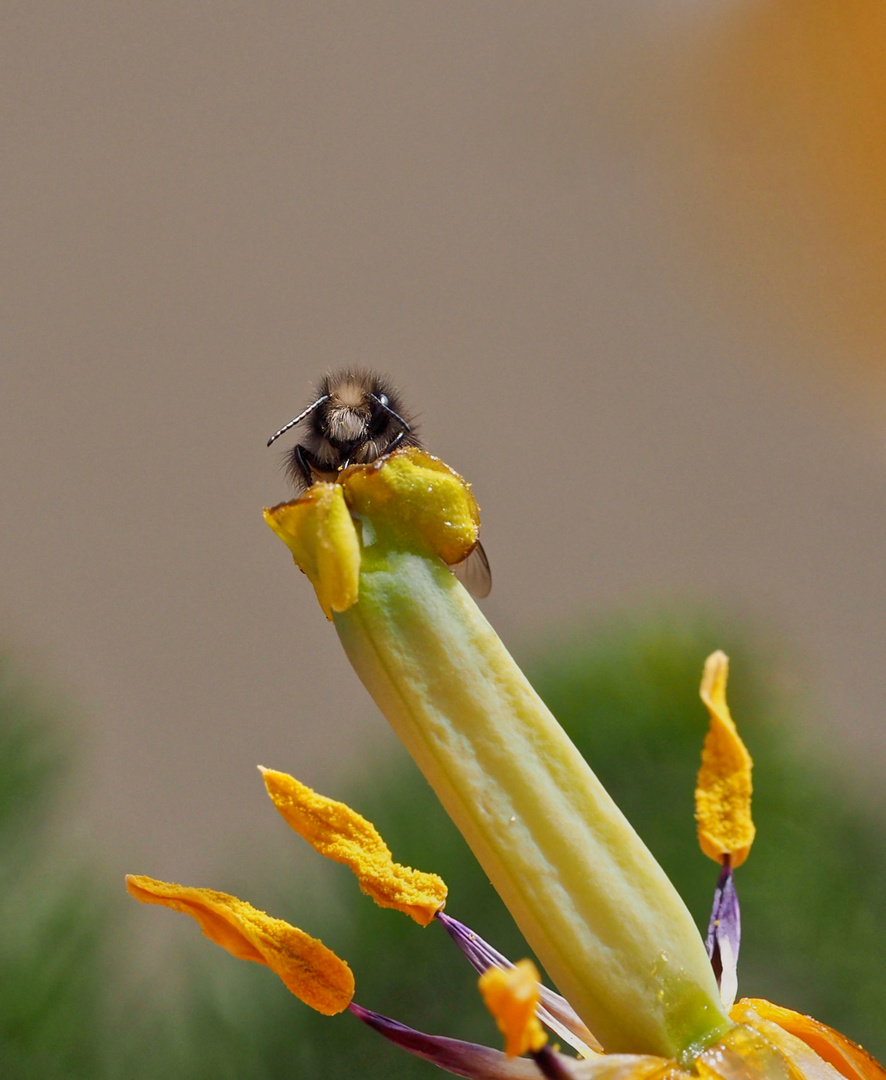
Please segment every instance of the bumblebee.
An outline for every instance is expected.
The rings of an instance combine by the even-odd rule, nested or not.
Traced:
[[[318,387],[315,400],[291,421],[272,435],[267,445],[271,446],[279,437],[303,421],[307,421],[304,439],[287,453],[286,462],[288,474],[297,490],[305,490],[318,480],[333,481],[342,470],[353,464],[369,464],[398,448],[421,447],[411,415],[407,413],[397,390],[385,378],[365,369],[351,369],[326,374]],[[450,568],[475,597],[484,598],[491,589],[491,573],[485,552],[479,542],[466,559]]]

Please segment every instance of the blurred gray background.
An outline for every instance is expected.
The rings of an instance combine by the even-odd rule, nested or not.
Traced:
[[[807,738],[831,745],[873,791],[886,760],[886,624],[884,378],[886,251],[886,17],[879,2],[483,2],[61,3],[6,3],[2,17],[0,202],[0,472],[3,644],[76,706],[91,734],[87,771],[66,815],[72,843],[96,838],[124,869],[203,884],[220,855],[263,843],[273,825],[254,764],[284,769],[327,789],[383,752],[392,738],[345,662],[310,588],[261,519],[261,508],[290,496],[268,436],[305,405],[325,369],[359,362],[389,372],[418,411],[427,445],[474,482],[496,584],[484,610],[519,656],[579,616],[658,599],[706,600],[746,615],[795,649],[821,707],[809,714]]]

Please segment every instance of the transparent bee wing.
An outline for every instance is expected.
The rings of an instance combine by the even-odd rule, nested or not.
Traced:
[[[492,580],[489,562],[482,544],[478,542],[465,560],[449,567],[455,576],[475,598],[482,599],[489,595],[492,585]]]

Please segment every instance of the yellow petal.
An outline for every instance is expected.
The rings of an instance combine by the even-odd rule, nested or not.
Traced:
[[[733,1008],[730,1015],[733,1020],[753,1026],[758,1018],[775,1024],[784,1031],[800,1039],[821,1058],[830,1064],[849,1080],[886,1080],[886,1070],[863,1048],[832,1028],[810,1017],[760,999],[741,999]]]
[[[533,963],[527,959],[523,959],[510,969],[491,967],[479,977],[478,984],[485,1003],[505,1039],[505,1051],[508,1056],[513,1057],[540,1050],[548,1040],[536,1016],[538,997],[539,974]]]
[[[126,887],[130,894],[141,902],[159,904],[190,915],[197,920],[206,936],[238,958],[264,964],[277,974],[291,992],[314,1009],[326,1015],[334,1015],[346,1009],[354,994],[354,978],[349,966],[318,940],[282,920],[273,918],[237,898],[221,892],[162,882],[145,876],[129,875],[126,879]]]
[[[373,898],[378,906],[399,909],[423,926],[428,925],[445,903],[447,886],[437,875],[421,872],[394,862],[390,850],[372,824],[345,804],[320,795],[287,774],[261,768],[262,776],[272,801],[289,825],[323,855],[349,867],[357,877],[362,891]]]
[[[477,543],[479,535],[479,510],[467,482],[438,458],[416,448],[410,448],[391,455],[369,466],[354,466],[341,475],[347,503],[354,514],[367,517],[377,526],[393,528],[413,545],[417,541],[439,556],[449,566],[465,560]],[[388,506],[396,511],[384,513]]]
[[[737,732],[726,702],[726,685],[728,674],[728,657],[719,650],[707,658],[699,694],[710,713],[710,726],[705,740],[695,795],[698,838],[703,852],[714,860],[722,863],[728,854],[732,868],[739,866],[747,858],[755,834],[750,809],[752,787],[751,778],[752,760]]]
[[[314,483],[298,500],[264,510],[265,521],[290,549],[295,562],[313,584],[322,609],[328,618],[332,619],[332,613],[344,611],[357,601],[359,588],[360,546],[356,525],[347,508],[342,487],[338,484]]]

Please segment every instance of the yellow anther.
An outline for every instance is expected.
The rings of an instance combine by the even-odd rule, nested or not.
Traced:
[[[322,609],[328,618],[332,619],[332,613],[344,611],[357,601],[359,589],[360,547],[356,525],[346,505],[341,485],[318,482],[313,485],[297,500],[264,510],[265,521],[289,548],[297,565],[307,576],[313,585]]]
[[[752,760],[737,732],[726,701],[726,686],[728,674],[728,659],[723,652],[717,651],[707,658],[699,693],[710,714],[710,726],[705,740],[695,794],[696,816],[699,842],[703,852],[714,860],[723,863],[728,855],[732,867],[737,867],[747,858],[755,833],[750,807],[752,790],[751,774]]]
[[[508,1056],[513,1057],[540,1050],[547,1041],[547,1037],[536,1015],[538,1000],[539,978],[538,972],[531,960],[523,959],[510,969],[492,967],[480,976],[478,984],[486,1006],[505,1039],[505,1051]]]
[[[271,917],[239,899],[221,892],[163,882],[145,876],[128,875],[125,884],[131,895],[142,902],[162,905],[190,915],[199,923],[205,935],[238,958],[264,964],[277,974],[291,992],[309,1006],[326,1015],[341,1013],[350,1003],[354,993],[354,978],[349,966],[321,942],[282,920]]]
[[[345,804],[320,795],[288,774],[262,768],[261,772],[270,797],[286,822],[321,854],[349,867],[358,879],[361,890],[372,898],[379,906],[399,909],[424,927],[446,903],[447,887],[440,877],[394,863],[390,850],[372,824]]]

